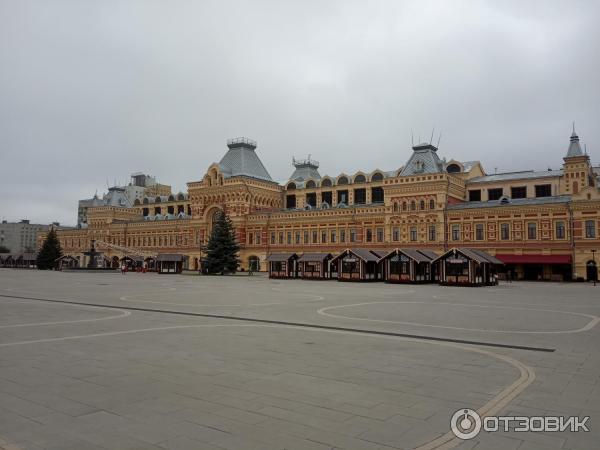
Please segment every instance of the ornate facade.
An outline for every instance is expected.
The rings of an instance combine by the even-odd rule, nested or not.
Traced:
[[[241,269],[266,268],[265,258],[273,252],[325,252],[336,254],[349,247],[388,250],[405,247],[422,248],[441,253],[452,246],[480,248],[501,259],[519,279],[557,279],[588,278],[595,267],[595,250],[600,247],[598,232],[600,209],[599,174],[581,148],[578,136],[573,132],[561,170],[527,171],[487,175],[479,161],[440,160],[435,146],[426,143],[414,146],[406,165],[392,171],[378,170],[333,176],[320,176],[318,163],[310,159],[294,162],[295,171],[285,185],[273,181],[257,155],[255,142],[242,138],[228,141],[228,150],[220,162],[211,164],[201,180],[189,182],[187,193],[146,197],[130,208],[106,206],[88,209],[88,228],[58,231],[64,253],[80,258],[93,239],[111,262],[131,252],[150,256],[162,253],[178,253],[189,257],[189,269],[197,270],[201,263],[203,246],[207,243],[216,211],[224,211],[232,218],[241,247]]]

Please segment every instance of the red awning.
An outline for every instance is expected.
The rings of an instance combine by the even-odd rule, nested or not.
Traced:
[[[496,254],[495,256],[506,264],[571,264],[571,255],[518,255]]]

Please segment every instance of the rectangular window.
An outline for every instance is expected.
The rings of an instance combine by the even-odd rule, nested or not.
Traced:
[[[595,226],[595,221],[593,220],[586,220],[585,225],[585,234],[586,238],[594,238],[596,237]]]
[[[492,189],[488,189],[488,200],[499,200],[503,195],[503,189],[501,188],[494,188]]]
[[[296,232],[295,235],[295,242],[296,244],[300,244],[301,242],[301,234],[300,232]]]
[[[340,190],[338,191],[337,192],[337,204],[343,203],[347,205],[348,205],[348,190]]]
[[[273,246],[276,242],[276,236],[275,232],[271,232],[271,243]]]
[[[482,224],[476,224],[476,234],[476,240],[483,240],[484,238],[484,225]]]
[[[304,231],[304,242],[305,244],[309,244],[309,233],[308,231]]]
[[[428,231],[428,235],[429,241],[435,241],[436,239],[436,225],[430,225]]]
[[[290,245],[292,244],[292,234],[291,232],[287,232],[287,244]]]
[[[372,231],[371,229],[367,229],[366,232],[366,242],[372,242]]]
[[[377,238],[377,242],[383,242],[384,240],[384,232],[383,228],[377,228],[376,232]]]
[[[371,190],[371,202],[374,203],[383,203],[384,201],[384,192],[382,187],[373,187]]]
[[[313,244],[317,244],[318,242],[318,233],[316,230],[312,232],[312,242]]]
[[[284,234],[285,233],[281,232],[279,234],[279,244],[283,245],[284,241]]]
[[[537,237],[537,227],[535,223],[528,223],[527,227],[528,239],[536,239]]]
[[[292,209],[296,208],[296,196],[294,195],[287,195],[286,198],[286,208],[288,209]]]
[[[459,241],[460,239],[460,225],[456,224],[453,224],[451,228],[452,240],[455,241]]]
[[[321,195],[321,199],[322,203],[326,203],[330,206],[332,206],[332,192],[330,191],[326,191],[328,192],[322,192]]]
[[[344,230],[340,230],[340,241],[341,243],[345,243],[346,241],[346,231]]]
[[[511,198],[514,199],[526,198],[527,196],[527,189],[524,185],[520,187],[511,187]]]
[[[362,188],[358,189],[354,189],[354,204],[366,204],[366,189]]]
[[[481,201],[481,190],[477,189],[478,190],[470,190],[468,191],[469,197],[469,201]]]
[[[249,233],[248,238],[248,242],[251,246],[253,243],[253,233]]]
[[[350,229],[350,242],[354,243],[355,241],[356,243],[356,230],[354,229]]]
[[[551,190],[551,184],[545,184],[543,185],[536,185],[535,188],[535,196],[538,197],[548,197],[552,195]]]
[[[321,243],[327,243],[327,232],[326,230],[322,230],[321,233]]]
[[[259,231],[257,232],[256,233],[255,240],[256,244],[261,244],[261,234],[263,234]]]
[[[410,230],[410,240],[413,241],[417,241],[417,228],[415,227],[411,227]]]
[[[508,223],[502,223],[500,227],[500,234],[501,240],[508,240],[510,237],[510,228]]]
[[[393,229],[393,241],[399,241],[400,237],[399,229],[396,227],[394,228]]]
[[[309,205],[314,208],[318,205],[316,205],[317,198],[316,193],[307,193],[306,196],[306,205]]]
[[[334,230],[332,231],[331,232],[331,237],[330,242],[332,243],[336,243],[337,239],[336,231]]]
[[[557,221],[555,226],[556,230],[556,239],[564,239],[565,237],[565,227],[564,222],[560,221],[558,223]]]

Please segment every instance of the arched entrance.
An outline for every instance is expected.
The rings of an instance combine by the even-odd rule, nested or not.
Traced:
[[[586,263],[586,280],[589,281],[597,281],[598,279],[598,271],[596,262],[592,260],[591,260]]]
[[[253,255],[248,258],[248,270],[256,272],[260,271],[260,260],[257,256]]]
[[[220,216],[223,212],[222,208],[215,206],[208,210],[206,214],[207,233],[206,237],[207,243],[210,238],[215,223],[219,220]]]

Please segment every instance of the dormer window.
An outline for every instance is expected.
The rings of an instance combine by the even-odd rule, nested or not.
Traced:
[[[447,166],[446,171],[448,173],[460,173],[461,171],[460,165],[452,163]]]

